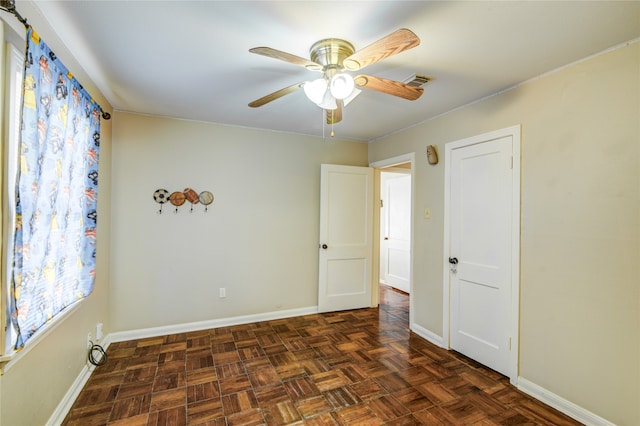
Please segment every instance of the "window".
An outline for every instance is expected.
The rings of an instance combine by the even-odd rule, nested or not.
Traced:
[[[100,108],[30,26],[27,32],[27,52],[23,56],[14,47],[6,49],[11,54],[6,63],[9,68],[5,93],[7,114],[4,118],[8,131],[3,170],[3,236],[6,242],[3,271],[6,285],[3,292],[5,331],[3,350],[7,353],[19,348],[93,291],[95,273],[98,167],[100,135]]]
[[[11,272],[13,239],[13,229],[15,229],[15,182],[18,146],[20,125],[20,109],[21,105],[24,58],[24,54],[20,51],[10,42],[6,42],[5,69],[6,80],[4,84],[5,89],[4,104],[4,138],[6,142],[3,147],[2,180],[3,184],[2,215],[3,219],[2,228],[2,237],[4,242],[2,255],[3,261],[2,281],[4,285],[1,293],[3,297],[2,312],[6,313],[11,303],[8,278]],[[10,322],[6,321],[7,316],[3,315],[2,328],[4,335],[2,341],[4,345],[2,354],[10,353],[15,345],[16,337],[16,331]]]

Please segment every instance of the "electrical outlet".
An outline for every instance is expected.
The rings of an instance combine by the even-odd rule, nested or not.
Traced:
[[[87,335],[87,340],[86,345],[87,343],[87,349],[90,349],[92,346],[92,334],[89,332]]]
[[[102,323],[98,323],[96,326],[96,341],[100,341],[102,339],[103,335],[103,325]]]

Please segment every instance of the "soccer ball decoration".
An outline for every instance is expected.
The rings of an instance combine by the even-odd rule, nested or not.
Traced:
[[[169,193],[167,190],[163,189],[158,189],[153,193],[153,198],[156,203],[160,204],[160,208],[159,212],[161,215],[162,211],[162,205],[168,201],[169,199]]]
[[[212,203],[214,198],[212,193],[208,191],[204,191],[199,194],[191,188],[186,188],[182,191],[176,191],[171,193],[165,189],[158,189],[153,193],[153,198],[156,203],[160,204],[160,208],[158,212],[160,215],[162,212],[162,205],[168,202],[176,207],[175,212],[178,213],[178,207],[183,205],[187,200],[191,205],[191,213],[193,210],[193,205],[199,203],[205,206],[205,212],[208,211],[208,206]]]

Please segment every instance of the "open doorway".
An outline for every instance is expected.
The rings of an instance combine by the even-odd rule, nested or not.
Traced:
[[[411,163],[404,163],[397,166],[381,169],[380,176],[380,263],[380,284],[386,285],[410,295],[410,275],[411,221]]]
[[[412,322],[412,301],[410,296],[412,289],[412,230],[414,153],[408,154],[372,163],[371,167],[375,168],[377,185],[376,194],[380,202],[380,208],[376,215],[376,226],[374,238],[374,258],[377,264],[376,268],[378,289],[375,293],[378,297],[378,302],[398,299],[393,297],[389,299],[383,295],[390,291],[402,293],[409,306],[409,328]]]

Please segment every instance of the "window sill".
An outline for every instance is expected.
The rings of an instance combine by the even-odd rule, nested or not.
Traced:
[[[4,374],[14,365],[41,342],[61,324],[74,312],[78,309],[84,299],[83,299],[66,308],[66,309],[36,332],[34,336],[19,350],[15,350],[10,353],[0,356],[0,374]]]

